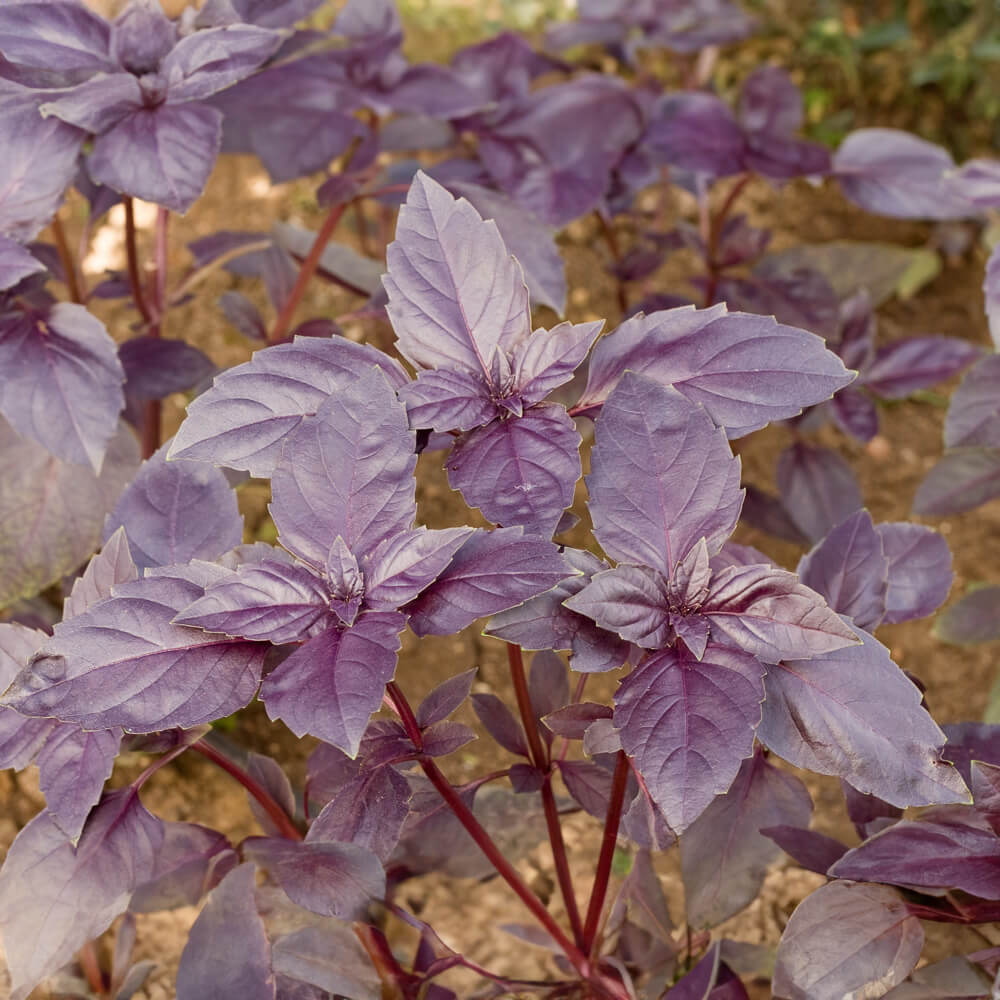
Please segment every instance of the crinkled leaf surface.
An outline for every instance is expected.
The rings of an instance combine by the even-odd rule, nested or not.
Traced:
[[[523,535],[521,528],[501,528],[490,532],[478,531],[465,542],[435,581],[402,610],[408,615],[411,629],[418,635],[455,633],[478,619],[516,606],[552,588],[568,575],[567,564],[553,543],[537,536]]]
[[[217,109],[196,103],[175,105],[164,104],[154,108],[137,107],[111,129],[95,139],[93,150],[88,159],[88,170],[93,180],[122,193],[150,201],[176,212],[185,213],[202,193],[219,151],[221,142],[222,114]]]
[[[763,828],[779,825],[807,827],[813,806],[808,792],[800,780],[768,763],[761,752],[743,763],[737,776],[728,791],[716,797],[680,838],[681,861],[688,921],[695,926],[714,927],[750,903],[757,896],[768,868],[780,856],[780,851],[770,839],[759,832]]]
[[[386,683],[393,678],[400,641],[399,634],[406,623],[403,614],[384,612],[368,612],[361,615],[351,628],[329,629],[308,641],[267,676],[260,692],[270,719],[280,719],[298,736],[309,733],[355,756],[370,717],[380,704]]]
[[[255,902],[255,867],[251,864],[242,864],[231,871],[213,891],[194,924],[181,956],[176,983],[178,995],[186,1000],[213,1000],[226,994],[237,995],[245,1000],[276,1000],[275,981],[271,966],[271,946]],[[232,947],[234,940],[239,942],[239,948]]]
[[[483,220],[465,199],[455,200],[445,189],[421,172],[417,174],[398,218],[395,241],[387,250],[388,276],[383,280],[390,299],[387,309],[397,335],[399,350],[418,367],[456,367],[489,374],[491,358],[497,348],[509,350],[529,332],[528,294],[519,265],[509,255],[495,223]]]
[[[598,335],[602,325],[600,321],[579,324],[563,323],[549,330],[538,330],[518,345],[513,358],[514,375],[518,393],[525,405],[541,402],[557,387],[569,381],[586,356]]]
[[[623,565],[612,569],[597,573],[583,589],[563,603],[570,611],[590,617],[601,627],[616,633],[626,640],[647,649],[656,650],[668,645],[672,637],[669,601],[666,581],[659,574],[644,567]]]
[[[53,720],[28,718],[8,708],[0,708],[0,767],[21,770],[31,762],[48,737],[60,725]],[[31,657],[47,638],[47,633],[16,623],[0,623],[0,686],[6,689]]]
[[[114,597],[61,624],[7,692],[3,702],[26,714],[57,717],[93,729],[120,726],[130,731],[153,732],[176,726],[188,728],[226,716],[247,704],[256,691],[268,647],[172,624],[174,616],[201,594],[210,581],[226,571],[204,562],[185,567],[166,567],[149,576],[118,587]]]
[[[703,310],[685,307],[633,317],[598,342],[591,359],[588,382],[579,406],[587,408],[603,403],[626,370],[636,371],[660,383],[672,385],[687,398],[702,405],[717,425],[724,426],[733,438],[764,426],[771,421],[797,415],[804,407],[821,402],[849,383],[853,376],[815,334],[775,322],[774,317],[727,311],[724,304]]]
[[[99,478],[88,468],[67,464],[16,434],[10,426],[0,420],[0,451],[4,456],[5,473],[0,483],[0,582],[0,604],[8,604],[20,597],[31,596],[75,569],[98,547],[105,517],[137,469],[140,460],[138,444],[132,432],[122,425],[109,445]]]
[[[604,550],[615,559],[650,566],[667,575],[700,538],[706,538],[711,552],[717,551],[735,528],[744,495],[739,487],[740,463],[732,454],[724,433],[714,425],[705,411],[675,390],[629,372],[621,379],[603,408],[595,430],[596,443],[587,480],[594,531]]]
[[[846,196],[865,210],[878,214],[902,218],[951,219],[969,217],[975,210],[964,198],[950,190],[945,182],[945,173],[954,169],[954,161],[945,149],[902,130],[883,128],[856,129],[842,142],[833,158],[833,172]]]
[[[954,578],[951,553],[945,538],[929,527],[907,522],[888,522],[876,526],[889,567],[884,623],[893,624],[929,615],[939,607],[947,597]]]
[[[886,648],[866,632],[856,629],[860,643],[807,660],[784,662],[768,668],[763,718],[757,733],[762,742],[791,763],[821,773],[838,775],[863,792],[869,792],[899,807],[968,801],[968,792],[957,771],[939,759],[944,735],[921,705],[921,694],[892,661]]]
[[[287,439],[272,479],[271,512],[283,546],[315,565],[323,566],[332,543],[339,535],[357,556],[370,552],[380,541],[410,527],[415,514],[414,435],[408,427],[405,411],[381,370],[370,370],[366,375],[340,387]]]
[[[176,623],[249,639],[278,643],[293,642],[305,638],[313,625],[328,613],[329,593],[319,578],[305,566],[270,560],[240,565],[234,574],[222,578],[208,587],[205,594],[187,607],[174,619]]]
[[[308,416],[314,414],[345,376],[352,378],[374,366],[380,367],[394,386],[400,387],[409,380],[399,364],[378,350],[340,338],[322,339],[301,336],[293,341],[257,352],[250,361],[221,373],[210,388],[188,406],[188,416],[179,430],[170,449],[170,457],[195,459],[249,471],[253,476],[268,477],[275,471],[283,439]]]
[[[406,406],[410,426],[415,429],[428,428],[440,432],[455,430],[468,430],[486,425],[498,415],[497,405],[490,397],[488,386],[484,378],[462,369],[421,370],[416,380],[403,387],[398,395]]]
[[[36,441],[57,457],[76,464],[90,465],[99,475],[106,450],[115,432],[124,402],[122,387],[124,375],[115,344],[102,323],[82,306],[72,303],[57,303],[45,312],[8,315],[0,324],[0,365],[5,373],[0,389],[0,411],[18,432]]]
[[[589,618],[566,607],[565,602],[583,589],[595,573],[608,568],[606,564],[588,551],[566,548],[563,553],[564,559],[579,575],[568,577],[546,592],[491,618],[485,632],[532,650],[567,649],[571,651],[570,663],[574,670],[587,673],[610,670],[622,665],[628,657],[629,645],[613,633],[602,629]]]
[[[162,823],[144,809],[134,789],[127,787],[108,794],[94,811],[75,848],[45,810],[23,828],[8,852],[0,877],[0,921],[15,1000],[24,1000],[35,985],[71,959],[78,948],[104,931],[116,916],[125,910],[134,888],[152,874],[156,852],[163,838]]]
[[[110,30],[108,22],[82,4],[49,2],[7,4],[0,13],[0,50],[6,58],[17,65],[91,74],[112,69],[114,65],[109,56]]]
[[[851,644],[854,640],[853,632],[826,604],[819,595],[799,582],[794,574],[768,566],[731,566],[714,575],[708,595],[699,613],[707,618],[718,641],[734,644],[769,663],[786,657],[816,656]]]
[[[276,838],[252,837],[243,842],[244,855],[269,872],[293,902],[312,912],[325,916],[336,916],[346,919],[358,917],[373,898],[381,898],[385,891],[385,874],[378,858],[366,847],[353,843],[339,843],[314,839],[307,842]]]
[[[760,720],[764,668],[752,655],[710,643],[700,662],[683,647],[661,651],[639,666],[623,681],[615,697],[614,723],[621,733],[622,747],[635,761],[649,791],[670,827],[679,834],[689,827],[706,808],[714,796],[728,790],[739,770],[741,761],[752,752],[755,728]]]
[[[883,620],[886,612],[890,562],[883,549],[882,535],[875,527],[867,510],[860,510],[846,519],[800,560],[796,571],[802,582],[824,597],[834,611],[849,616],[860,628],[871,631]]]
[[[924,939],[920,921],[909,914],[904,901],[896,890],[884,886],[837,881],[823,886],[798,905],[786,927],[779,945],[772,986],[775,996],[789,1000],[843,1000],[847,997],[879,997],[905,979],[919,959]]]
[[[120,527],[124,527],[135,563],[141,571],[151,567],[185,563],[193,559],[211,560],[240,544],[243,532],[243,518],[239,512],[235,493],[221,470],[191,461],[166,461],[170,443],[163,445],[143,464],[135,478],[123,493],[105,525],[104,534],[107,540]]]
[[[468,504],[479,508],[490,521],[505,526],[521,525],[528,532],[550,538],[564,510],[572,503],[576,483],[580,475],[580,438],[573,421],[562,406],[542,404],[527,410],[522,417],[495,421],[460,438],[449,454],[446,465],[451,485],[460,491]]]
[[[1000,839],[994,830],[975,810],[964,807],[938,808],[915,820],[901,820],[845,854],[830,871],[832,876],[856,881],[888,883],[908,887],[935,889],[958,889],[983,899],[1000,900]]]

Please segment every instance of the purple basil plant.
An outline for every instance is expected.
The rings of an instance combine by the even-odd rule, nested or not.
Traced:
[[[953,338],[923,335],[878,348],[873,307],[864,291],[841,297],[810,264],[765,253],[770,235],[733,210],[749,181],[829,177],[863,210],[902,218],[975,219],[1000,201],[994,161],[956,166],[944,149],[893,129],[859,129],[833,153],[803,137],[802,95],[780,68],[754,69],[732,106],[709,87],[710,50],[749,34],[754,22],[723,0],[581,1],[578,19],[549,32],[550,53],[509,32],[462,49],[444,66],[405,57],[402,21],[390,0],[347,0],[327,29],[300,26],[320,0],[212,0],[170,19],[155,0],[133,0],[111,21],[76,0],[15,0],[0,8],[0,121],[7,144],[0,171],[0,443],[7,461],[0,491],[0,767],[36,770],[45,808],[19,831],[0,870],[0,931],[15,1000],[70,966],[70,995],[127,1000],[152,972],[133,956],[138,915],[199,905],[176,977],[179,1000],[235,996],[273,1000],[457,998],[456,969],[483,995],[745,999],[744,978],[767,968],[775,997],[990,996],[1000,959],[994,948],[919,969],[924,921],[973,924],[1000,919],[1000,735],[985,723],[937,727],[916,682],[895,664],[875,629],[933,614],[952,586],[951,556],[941,536],[921,524],[872,522],[848,463],[800,437],[779,459],[780,500],[744,486],[732,442],[780,420],[802,432],[828,419],[861,441],[877,432],[877,406],[970,368],[949,410],[945,458],[917,494],[919,513],[948,513],[996,493],[996,360]],[[289,223],[199,235],[187,273],[171,273],[171,216],[195,208],[220,151],[255,154],[275,183],[322,172],[316,198],[327,214],[318,234]],[[546,981],[489,969],[437,934],[399,887],[434,870],[465,879],[498,875],[533,922],[505,924],[510,937],[551,951]],[[236,841],[209,826],[157,816],[141,800],[148,779],[186,753],[208,759],[244,786],[260,833]],[[219,303],[229,322],[259,351],[223,372],[195,346],[162,335],[171,312],[216,269],[264,286],[273,315],[235,287]],[[600,226],[619,285],[620,324],[560,322],[569,290],[556,232],[591,215]],[[781,853],[829,880],[795,909],[772,961],[714,929],[752,902]],[[417,705],[399,655],[426,636],[453,636],[477,623],[508,659],[510,705],[463,662]],[[87,201],[85,237],[121,201],[127,266],[89,288],[58,211],[65,197]],[[236,747],[218,723],[254,703],[312,745],[304,787],[296,789],[279,760]],[[855,845],[809,830],[813,804],[805,784],[781,763],[840,779]],[[429,528],[417,513],[417,468],[436,463],[465,504],[451,525]],[[478,737],[465,705],[512,763],[456,785],[440,762]],[[811,547],[793,572],[732,538],[741,518]],[[573,875],[562,822],[576,811],[592,816],[600,842],[588,887]],[[275,543],[248,541],[237,490],[248,477],[268,481]],[[638,205],[677,186],[694,195],[699,219],[665,229]],[[634,68],[656,47],[687,58],[690,88],[676,93]],[[356,301],[348,314],[295,320],[314,275]],[[558,908],[527,882],[516,862],[545,839],[551,851]],[[677,928],[653,861],[677,845],[686,904]],[[659,263],[682,247],[701,261],[689,293],[657,284]],[[620,61],[620,75],[580,71],[564,54],[594,42]],[[181,391],[191,398],[174,436],[162,433],[162,399]],[[145,262],[134,199],[158,206]],[[127,300],[128,320],[110,331],[96,313],[111,298]],[[589,675],[616,672],[611,700],[586,700]],[[1000,269],[994,252],[986,276],[987,314],[995,327]],[[92,942],[114,926],[114,959],[107,966]],[[344,216],[355,219],[356,246],[331,241]],[[115,764],[128,751],[152,761],[136,776]],[[976,623],[996,629],[996,605],[983,600]],[[343,335],[359,319],[371,344]],[[539,326],[533,305],[558,314]]]

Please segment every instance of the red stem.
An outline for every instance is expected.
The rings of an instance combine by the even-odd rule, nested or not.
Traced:
[[[628,756],[620,750],[617,758],[602,843],[584,929],[584,948],[590,952],[596,942],[597,932],[607,893],[622,811],[630,766]]]
[[[500,875],[543,927],[562,949],[570,961],[584,979],[591,981],[595,973],[588,958],[569,938],[503,854],[431,758],[421,758],[419,762],[426,775],[460,822]],[[394,704],[409,737],[418,749],[422,749],[422,736],[411,707],[395,681],[387,684],[387,691]]]
[[[149,337],[161,337],[163,320],[167,308],[168,234],[169,210],[160,206],[157,213],[155,232],[155,247],[154,270],[152,278],[152,308],[150,312],[150,321],[146,332]],[[160,446],[162,434],[162,400],[152,398],[145,403],[142,431],[142,452],[144,458],[149,459]]]
[[[293,840],[301,841],[303,836],[283,809],[261,785],[234,762],[204,740],[200,740],[191,745],[192,749],[210,760],[241,783],[258,802],[274,822],[285,838]]]
[[[70,250],[64,229],[58,215],[52,218],[51,227],[56,247],[66,278],[66,282],[71,301],[75,303],[81,303],[85,300],[81,290],[76,264]]]
[[[133,199],[126,196],[123,200],[125,215],[125,236],[128,276],[133,301],[144,322],[148,323],[152,317],[143,293],[139,270],[136,232]]]
[[[107,993],[107,984],[103,970],[101,969],[94,941],[89,941],[79,949],[77,957],[87,983],[93,993],[100,997],[105,997]]]
[[[531,700],[521,649],[517,645],[506,643],[511,677],[523,726],[527,736],[532,764],[546,776],[540,791],[557,878],[577,945],[583,947],[583,926],[574,889],[557,807],[551,781],[551,765],[547,750],[542,741]]]
[[[332,206],[306,257],[301,266],[294,287],[278,315],[268,339],[269,344],[279,343],[286,337],[296,310],[302,299],[306,289],[318,266],[321,256],[341,219],[349,203],[344,202]]]
[[[616,232],[613,227],[600,211],[594,211],[600,225],[605,241],[616,265],[621,261],[622,255]],[[616,284],[618,304],[623,314],[627,311],[628,307],[627,293],[625,283],[620,277],[616,277]]]
[[[719,241],[723,227],[736,199],[745,187],[751,178],[751,173],[745,173],[736,182],[730,190],[719,210],[711,219],[708,229],[706,244],[706,262],[708,269],[708,275],[703,306],[707,308],[713,305],[718,283],[720,269],[716,259]]]

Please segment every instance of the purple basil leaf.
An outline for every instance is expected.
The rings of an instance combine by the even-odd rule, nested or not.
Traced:
[[[267,338],[267,328],[264,318],[252,301],[240,292],[231,291],[223,293],[218,303],[227,320],[245,337],[252,341],[263,344]]]
[[[532,212],[504,194],[472,183],[458,181],[447,185],[454,194],[467,200],[484,219],[494,221],[504,244],[525,270],[524,279],[533,302],[549,307],[560,316],[565,312],[566,284],[565,267],[555,242],[553,229]],[[428,148],[425,143],[419,148]]]
[[[971,446],[953,449],[947,453],[921,482],[913,501],[913,512],[923,515],[942,516],[970,510],[1000,495],[1000,448]]]
[[[177,42],[177,29],[159,5],[145,0],[132,0],[118,16],[112,24],[109,50],[114,60],[129,72],[137,77],[154,72]]]
[[[283,440],[308,416],[314,414],[345,377],[355,379],[358,372],[378,365],[394,386],[400,387],[409,380],[397,362],[375,349],[340,338],[328,339],[300,338],[292,343],[274,346],[255,354],[251,361],[228,370],[216,378],[213,387],[193,401],[173,443],[170,459],[188,458],[250,471],[253,476],[270,477],[276,468]]]
[[[518,345],[513,361],[515,380],[518,392],[525,405],[541,402],[557,387],[569,381],[586,356],[598,335],[603,324],[597,321],[577,324],[563,323],[549,330],[539,330]]]
[[[713,927],[741,910],[757,897],[769,866],[778,859],[780,853],[771,840],[760,832],[761,828],[778,825],[807,826],[812,810],[812,803],[806,788],[797,778],[773,767],[759,751],[741,765],[739,772],[729,789],[715,798],[680,837],[682,869],[688,922],[696,927]]]
[[[0,919],[11,980],[13,1000],[24,1000],[38,982],[67,963],[86,942],[100,935],[127,906],[133,890],[152,873],[157,852],[163,837],[163,824],[143,807],[134,788],[127,787],[108,794],[91,815],[75,847],[44,810],[20,831],[9,851],[0,876]]]
[[[145,913],[196,905],[202,898],[237,862],[237,857],[228,840],[223,834],[200,825],[183,822],[165,822],[164,827],[164,839],[157,853],[152,877],[142,882],[133,894],[129,907],[132,913]]]
[[[431,691],[423,700],[416,710],[415,716],[418,726],[422,729],[444,720],[461,706],[468,697],[477,673],[477,668],[473,668],[446,680]]]
[[[1000,767],[986,763],[975,761],[971,765],[971,787],[976,808],[987,820],[996,832],[1000,818]]]
[[[848,852],[830,871],[832,876],[859,881],[887,883],[919,889],[958,889],[984,899],[1000,900],[1000,839],[989,824],[975,810],[965,807],[937,808],[924,817],[913,820],[901,820]]]
[[[382,985],[378,973],[349,925],[327,918],[322,924],[307,926],[277,938],[272,946],[272,959],[279,989],[278,1000],[326,1000],[329,995],[350,997],[359,1000],[380,1000]],[[287,992],[291,985],[297,992]]]
[[[117,587],[115,595],[60,625],[4,696],[4,702],[25,714],[53,716],[93,729],[121,726],[136,732],[153,732],[175,726],[190,727],[223,717],[246,705],[256,692],[267,647],[171,624],[177,612],[192,602],[221,570],[203,562],[188,567],[166,567],[147,577]]]
[[[602,754],[613,754],[622,749],[621,735],[612,718],[598,718],[587,727],[583,739],[583,750],[587,756],[596,757]]]
[[[15,65],[58,71],[62,73],[90,75],[97,72],[106,72],[115,68],[109,54],[110,32],[108,22],[82,4],[72,3],[36,2],[7,4],[0,12],[0,52]]]
[[[478,531],[463,544],[442,574],[412,602],[404,607],[411,629],[418,635],[456,633],[478,619],[518,605],[557,585],[568,573],[567,563],[552,543],[537,536],[523,535],[520,528],[500,528],[490,532]]]
[[[777,136],[789,135],[800,130],[804,121],[803,103],[801,93],[786,71],[776,66],[763,66],[752,72],[743,82],[740,95],[739,116],[743,128],[751,132],[765,133]]]
[[[125,391],[128,395],[144,399],[162,399],[174,392],[185,392],[207,381],[218,370],[213,362],[198,349],[182,341],[145,336],[130,339],[119,347],[118,353],[126,378]]]
[[[665,100],[647,131],[645,140],[650,150],[660,159],[676,168],[708,174],[712,177],[722,177],[744,171],[745,141],[744,132],[726,104],[716,96],[705,93],[688,92],[671,95]]]
[[[700,614],[709,619],[716,641],[726,641],[768,662],[789,658],[817,656],[854,643],[854,632],[816,593],[800,583],[794,574],[768,566],[733,566],[714,574],[708,595],[700,609]]]
[[[147,91],[136,76],[129,72],[120,72],[99,75],[65,92],[56,92],[52,101],[42,104],[38,110],[46,117],[53,117],[91,133],[106,133],[143,105]]]
[[[135,580],[138,576],[138,571],[131,556],[124,528],[120,528],[109,537],[100,552],[91,559],[83,573],[74,583],[70,595],[64,599],[63,620],[68,619],[80,614],[100,600],[110,597],[114,586]]]
[[[554,651],[549,650],[536,653],[532,658],[528,681],[529,694],[536,719],[540,724],[542,719],[568,703],[570,699],[569,680],[565,664]],[[550,738],[552,732],[543,725],[538,727],[544,737]]]
[[[812,893],[794,911],[779,943],[773,981],[774,996],[797,1000],[841,1000],[849,996],[880,995],[904,980],[919,960],[925,938],[919,920],[908,912],[906,904],[897,891],[886,886],[833,882]]]
[[[792,764],[824,774],[838,775],[860,791],[871,793],[899,807],[968,801],[968,794],[958,772],[939,759],[944,735],[921,705],[921,693],[890,659],[888,650],[866,632],[855,629],[861,643],[807,660],[785,662],[768,668],[763,718],[757,733],[762,742]]]
[[[863,442],[868,442],[878,433],[879,425],[878,409],[874,400],[865,392],[850,385],[836,394],[830,404],[832,418],[844,432]]]
[[[643,663],[622,682],[615,697],[614,724],[621,731],[622,747],[634,760],[650,792],[671,828],[680,834],[694,822],[716,795],[727,791],[736,776],[742,760],[751,754],[763,696],[763,666],[750,654],[710,643],[700,662],[682,648],[662,651]]]
[[[279,643],[299,641],[310,634],[314,625],[329,614],[329,594],[321,579],[302,565],[265,560],[261,563],[241,565],[233,575],[224,577],[209,587],[203,596],[187,607],[173,620],[177,623],[241,638]]]
[[[243,518],[239,512],[235,494],[222,471],[196,462],[166,460],[169,443],[160,447],[154,455],[143,464],[134,480],[126,489],[105,523],[104,536],[109,539],[119,527],[124,526],[136,566],[142,571],[150,567],[185,563],[192,559],[211,560],[239,544],[243,534]]]
[[[0,81],[0,128],[5,137],[5,154],[0,170],[0,232],[21,244],[35,237],[56,211],[77,170],[78,155],[85,133],[54,118],[44,119],[39,115],[39,93],[6,81]],[[7,6],[0,8],[0,52],[5,52],[10,39],[4,21],[11,16],[22,22],[18,29],[28,35],[30,23],[37,17],[43,21],[56,4],[39,5],[26,19]],[[21,269],[27,264],[21,255]]]
[[[948,448],[963,446],[993,446],[1000,441],[1000,355],[990,355],[981,359],[966,375],[950,400],[945,427],[945,444]]]
[[[690,400],[702,404],[716,424],[726,427],[733,438],[762,427],[771,421],[796,415],[805,407],[821,402],[849,383],[853,378],[837,357],[827,350],[822,339],[804,331],[776,323],[772,317],[727,312],[723,305],[702,311],[686,307],[633,317],[598,342],[591,358],[588,383],[579,407],[594,407],[606,399],[626,368],[665,384],[671,384]]]
[[[66,464],[18,435],[0,419],[0,451],[4,455],[5,474],[0,483],[0,563],[4,568],[0,578],[0,604],[7,605],[21,597],[31,596],[79,567],[100,544],[102,525],[106,515],[139,466],[139,450],[134,434],[121,424],[106,453],[100,477],[95,476],[90,468]]]
[[[504,702],[495,695],[487,693],[478,693],[471,696],[472,707],[480,721],[489,734],[501,747],[516,755],[530,757],[527,741],[521,725],[514,717]]]
[[[281,43],[281,35],[276,32],[245,25],[229,26],[198,31],[181,39],[163,60],[159,70],[167,78],[168,102],[175,103],[202,100],[248,76],[268,59]]]
[[[431,530],[421,527],[402,532],[381,542],[370,554],[365,564],[365,606],[374,610],[394,610],[415,599],[421,591],[431,584],[448,565],[452,558],[474,531],[470,528],[454,528],[439,530]]]
[[[824,538],[830,530],[863,506],[860,490],[850,467],[842,457],[827,449],[799,442],[785,449],[778,458],[777,481],[782,500],[794,524],[810,539],[815,542]]]
[[[361,615],[352,628],[328,630],[309,640],[268,675],[260,691],[271,720],[281,719],[298,737],[308,733],[336,746],[352,756],[356,755],[368,721],[381,702],[385,684],[393,678],[400,641],[398,637],[406,619],[398,613],[369,612]]]
[[[478,738],[474,730],[462,723],[446,721],[431,726],[423,733],[423,752],[432,757],[445,756],[455,752],[462,747]]]
[[[46,270],[46,266],[18,243],[4,236],[0,236],[0,290],[5,290],[16,285],[24,279],[32,275],[41,273]]]
[[[994,159],[984,158],[975,158],[967,161],[948,177],[949,184],[964,198],[981,208],[1000,207],[1000,162]]]
[[[902,817],[903,810],[873,795],[860,792],[847,782],[842,780],[841,784],[845,799],[848,815],[858,834],[863,839],[871,835]]]
[[[283,546],[316,566],[324,565],[332,542],[339,536],[358,556],[370,552],[382,540],[410,527],[415,514],[413,470],[416,462],[413,432],[408,429],[405,413],[382,370],[376,369],[342,386],[286,439],[279,464],[273,475],[271,512]]]
[[[967,722],[943,726],[949,740],[943,751],[943,758],[953,762],[967,783],[971,781],[971,762],[980,761],[995,765],[1000,764],[1000,726],[984,723]]]
[[[558,760],[559,771],[567,790],[574,800],[588,813],[598,819],[603,821],[607,813],[612,787],[612,775],[607,769],[593,762],[573,760]]]
[[[406,407],[410,426],[415,429],[428,428],[440,432],[455,430],[468,430],[486,425],[498,415],[496,403],[490,398],[489,387],[483,378],[462,369],[420,370],[416,380],[403,387],[399,392],[399,397]]]
[[[664,994],[663,1000],[747,1000],[748,996],[745,988],[739,979],[720,958],[721,952],[721,942],[715,942],[695,966]]]
[[[944,538],[931,528],[907,522],[890,522],[876,526],[889,564],[888,587],[886,598],[887,611],[883,620],[887,625],[928,616],[939,607],[947,597],[954,577],[951,567],[951,553]]]
[[[954,643],[974,643],[990,641],[1000,638],[1000,586],[984,586],[970,591],[944,611],[935,623],[934,634],[944,641]]]
[[[80,835],[91,808],[99,801],[106,779],[110,777],[122,737],[121,729],[110,729],[87,732],[73,725],[58,725],[49,736],[36,758],[39,771],[39,786],[46,799],[47,811],[52,821],[74,842]]]
[[[583,589],[595,573],[607,568],[607,564],[589,552],[567,548],[564,552],[565,561],[580,574],[562,580],[557,586],[519,606],[494,616],[487,625],[486,633],[532,650],[571,649],[570,663],[573,669],[582,672],[601,672],[621,666],[629,655],[629,646],[615,634],[600,628],[590,619],[565,607],[565,600]]]
[[[403,825],[409,812],[410,787],[406,780],[391,767],[380,767],[359,774],[344,785],[316,817],[307,835],[306,841],[337,841],[359,845],[374,853],[383,863],[387,863],[398,842]]]
[[[307,16],[322,4],[322,0],[230,0],[234,9],[243,21],[269,28],[277,28],[290,27]]]
[[[468,202],[454,199],[446,190],[422,173],[417,173],[397,223],[396,240],[387,250],[389,275],[383,280],[390,299],[387,308],[397,335],[399,350],[418,367],[458,367],[489,376],[492,354],[497,349],[509,351],[529,332],[528,295],[518,263],[509,256],[494,222],[484,222]]]
[[[851,617],[860,628],[871,631],[883,621],[887,608],[887,594],[890,562],[883,550],[882,533],[876,529],[868,512],[862,509],[846,519],[800,560],[796,570],[801,582],[821,595],[835,612]]]
[[[928,388],[957,374],[982,356],[980,348],[954,337],[936,336],[907,338],[882,348],[876,353],[873,363],[864,371],[863,380],[865,386],[883,398],[894,399],[904,398],[917,390]]]
[[[568,739],[582,740],[590,724],[597,719],[609,719],[613,716],[611,708],[602,704],[590,702],[582,702],[568,705],[544,716],[542,720],[545,726],[553,733]]]
[[[251,751],[246,762],[246,771],[257,784],[262,787],[281,808],[287,816],[295,818],[296,813],[296,804],[295,795],[288,777],[278,762],[271,757]],[[248,793],[247,801],[251,811],[258,823],[268,836],[278,837],[285,836],[268,813],[253,796]]]
[[[747,484],[745,501],[741,513],[741,519],[746,523],[775,537],[801,545],[808,544],[809,540],[794,522],[781,499],[752,484]]]
[[[900,218],[937,219],[965,218],[976,213],[969,202],[948,188],[944,176],[955,167],[950,154],[942,147],[900,130],[884,128],[866,128],[854,131],[842,142],[833,159],[833,172],[846,196],[865,210],[878,214]]]
[[[6,372],[0,397],[0,410],[14,428],[65,461],[91,466],[99,475],[106,450],[118,424],[118,416],[124,404],[122,386],[124,375],[114,343],[103,324],[82,306],[70,303],[58,303],[43,313],[10,314],[0,322],[0,366]]]
[[[790,825],[777,825],[773,827],[761,827],[760,832],[769,838],[801,868],[825,875],[828,869],[840,859],[848,849],[840,841],[819,832]]]
[[[242,864],[231,871],[211,893],[205,906],[194,923],[180,959],[176,984],[178,994],[190,1000],[208,1000],[230,993],[246,1000],[275,1000],[275,984],[271,966],[271,947],[255,902],[255,867],[251,864]],[[234,939],[240,942],[236,950],[230,945]]]
[[[1000,345],[1000,250],[995,246],[988,260],[984,280],[983,289],[985,301],[985,312],[994,346]]]
[[[244,855],[268,871],[293,902],[314,913],[346,919],[356,919],[372,898],[381,898],[385,891],[385,875],[379,860],[370,850],[357,844],[315,840],[299,842],[278,838],[250,837],[242,843]]]
[[[367,295],[377,300],[380,305],[384,300],[381,279],[385,269],[381,262],[364,256],[344,243],[328,242],[321,255],[317,267],[317,274],[329,280],[338,282],[358,294]],[[271,227],[277,246],[300,260],[306,258],[317,238],[317,233],[288,223],[274,222]]]
[[[461,492],[469,506],[479,508],[490,521],[505,526],[522,525],[527,532],[551,538],[563,512],[573,501],[576,483],[580,476],[580,436],[573,421],[561,405],[540,404],[525,411],[522,417],[496,421],[459,438],[448,457],[446,465],[450,484]]]
[[[0,708],[0,767],[21,770],[33,760],[52,732],[59,728],[60,724],[50,719],[30,719],[8,708]],[[1,623],[0,628],[0,685],[6,688],[15,678],[34,653],[47,638],[46,633],[15,623]]]
[[[748,135],[745,162],[748,169],[762,175],[779,181],[801,176],[827,175],[831,167],[831,156],[826,147],[817,143],[790,137],[762,134],[758,135]]]
[[[545,784],[545,774],[531,764],[518,763],[511,766],[509,773],[509,779],[514,792],[518,794],[538,793]]]
[[[147,200],[179,213],[185,213],[202,193],[220,148],[222,114],[214,108],[196,104],[164,105],[154,108],[138,107],[108,131],[96,138],[88,162],[88,171],[94,180],[124,194]]]
[[[670,598],[666,581],[657,572],[638,566],[621,565],[613,569],[597,573],[586,587],[563,603],[568,609],[591,618],[601,627],[617,633],[624,639],[650,650],[660,649],[669,644],[672,634],[673,618],[669,612]]]
[[[615,559],[650,566],[670,575],[674,563],[684,556],[701,537],[706,538],[711,552],[717,551],[735,527],[744,494],[739,488],[740,463],[732,454],[723,432],[715,427],[704,410],[674,390],[629,372],[622,378],[606,402],[596,426],[596,444],[592,457],[592,472],[587,478],[594,532],[605,551]]]

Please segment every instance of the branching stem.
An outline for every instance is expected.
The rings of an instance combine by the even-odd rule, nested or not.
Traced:
[[[133,302],[144,322],[149,323],[151,319],[151,314],[143,292],[138,259],[137,237],[135,223],[133,198],[126,196],[123,200],[125,219],[125,237],[128,277]]]

